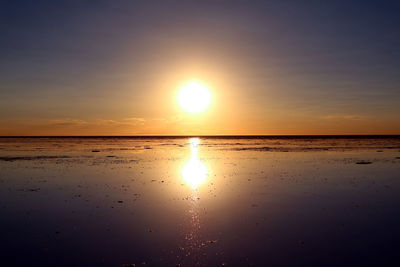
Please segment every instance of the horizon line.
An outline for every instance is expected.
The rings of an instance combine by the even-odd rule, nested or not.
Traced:
[[[356,137],[360,138],[365,137],[385,137],[400,138],[400,134],[297,134],[293,135],[289,134],[275,135],[264,135],[266,134],[258,135],[246,135],[240,134],[242,135],[3,135],[5,136],[0,135],[0,138],[192,138],[196,137],[211,138],[286,138],[284,137],[293,138],[302,138],[306,137],[313,138],[311,137],[319,138],[317,137],[328,138],[340,138],[338,137],[347,138]]]

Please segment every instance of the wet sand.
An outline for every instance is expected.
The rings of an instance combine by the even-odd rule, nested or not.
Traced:
[[[400,247],[400,137],[320,138],[231,138],[0,138],[0,231],[1,239],[0,266],[400,266],[398,255]]]

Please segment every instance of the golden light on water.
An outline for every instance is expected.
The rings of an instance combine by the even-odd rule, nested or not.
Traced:
[[[210,105],[211,99],[211,94],[208,88],[202,84],[197,82],[193,81],[184,86],[180,91],[178,97],[178,101],[181,108],[185,111],[189,113],[198,113],[203,111]]]
[[[182,170],[182,175],[185,182],[193,188],[195,189],[206,180],[207,176],[207,169],[203,163],[197,158],[191,158],[185,165],[183,169]]]
[[[208,172],[207,168],[204,163],[203,164],[198,156],[198,145],[200,141],[199,138],[191,138],[190,140],[191,156],[188,162],[184,166],[182,170],[182,175],[184,182],[193,188],[193,189],[197,189],[208,177]]]

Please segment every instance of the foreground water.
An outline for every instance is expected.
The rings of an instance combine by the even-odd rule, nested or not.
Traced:
[[[1,239],[0,266],[313,266],[399,266],[400,232],[400,137],[342,138],[232,138],[0,138],[0,233]]]

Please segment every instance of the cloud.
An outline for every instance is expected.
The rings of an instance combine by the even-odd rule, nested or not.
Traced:
[[[93,125],[100,126],[136,126],[143,125],[146,121],[146,119],[142,118],[126,118],[128,119],[118,120],[114,120],[98,119],[91,122],[89,122]]]
[[[127,118],[122,121],[127,122],[128,122],[134,125],[139,125],[137,124],[141,125],[145,123],[146,121],[146,119],[142,118],[132,117],[134,118]]]
[[[333,114],[335,115],[331,115],[323,116],[322,119],[329,120],[344,120],[349,121],[349,120],[353,121],[357,121],[365,119],[365,116],[350,114]]]
[[[125,135],[158,134],[173,134],[177,127],[176,126],[181,119],[180,117],[162,118],[153,118],[131,117],[118,120],[110,119],[101,119],[85,120],[72,118],[43,120],[23,120],[3,123],[0,127],[0,135]]]
[[[61,126],[76,126],[87,125],[88,123],[87,121],[76,119],[64,119],[60,120],[52,120],[43,123],[44,125]]]

